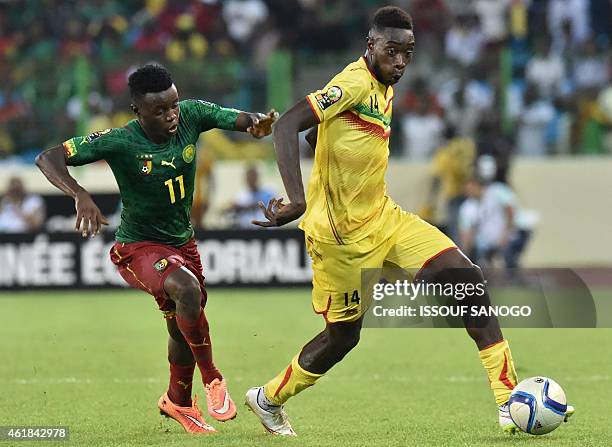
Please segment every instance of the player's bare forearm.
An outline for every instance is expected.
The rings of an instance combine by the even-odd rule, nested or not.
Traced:
[[[277,158],[278,167],[290,202],[299,205],[305,206],[305,197],[300,164],[299,147],[298,136],[299,132],[314,126],[318,123],[305,99],[296,104],[279,119],[278,123],[274,126],[273,137]]]
[[[37,166],[51,183],[66,194],[75,199],[78,192],[85,191],[69,173],[67,167],[65,153],[63,147],[58,145],[44,151],[37,156],[35,162]]]
[[[89,193],[82,187],[78,183],[69,173],[67,167],[65,153],[62,146],[55,146],[43,152],[36,157],[36,164],[51,183],[66,194],[70,196],[75,200],[76,218],[75,230],[82,232],[83,237],[94,236],[99,233],[102,225],[108,225],[108,221],[102,214],[100,210],[94,202]]]
[[[277,158],[277,162],[283,183],[289,199],[290,203],[283,203],[283,199],[272,198],[266,206],[261,201],[259,205],[267,221],[252,221],[253,224],[264,227],[281,226],[299,218],[306,211],[306,204],[300,164],[298,134],[302,131],[317,125],[317,121],[305,99],[295,105],[279,119],[273,130],[273,137]]]

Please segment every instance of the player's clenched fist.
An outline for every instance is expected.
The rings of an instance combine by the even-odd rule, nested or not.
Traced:
[[[77,215],[75,228],[77,231],[81,231],[83,237],[94,236],[100,232],[102,225],[108,225],[108,220],[102,214],[100,210],[94,202],[89,193],[85,191],[81,191],[76,194],[75,201],[75,206]]]

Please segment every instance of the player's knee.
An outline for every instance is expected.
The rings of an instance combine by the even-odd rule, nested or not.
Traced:
[[[467,284],[479,284],[484,282],[484,276],[480,267],[474,264],[469,259],[462,257],[457,260],[457,262],[452,266],[447,267],[434,276],[434,281],[438,281],[444,283],[449,283],[456,284],[460,283]]]
[[[164,284],[164,289],[171,299],[176,302],[186,306],[195,305],[200,306],[201,294],[199,282],[192,275],[186,274],[177,275],[171,274],[166,280]]]
[[[360,331],[347,331],[341,334],[336,334],[329,338],[329,341],[335,351],[342,355],[343,355],[351,351],[359,343],[360,337]]]

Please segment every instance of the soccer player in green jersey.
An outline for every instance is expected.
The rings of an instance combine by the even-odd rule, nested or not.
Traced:
[[[190,219],[196,166],[196,143],[201,133],[214,128],[247,132],[256,138],[269,135],[277,113],[271,111],[267,115],[237,111],[200,100],[180,100],[169,71],[158,65],[145,65],[131,75],[128,82],[136,118],[121,128],[108,129],[85,136],[74,137],[41,153],[36,160],[37,165],[51,183],[75,200],[76,214],[76,230],[82,232],[83,237],[95,236],[107,222],[87,191],[69,174],[67,166],[78,166],[104,159],[112,170],[118,184],[123,206],[120,225],[110,255],[112,260],[127,283],[154,296],[165,317],[169,334],[168,355],[170,366],[170,382],[168,390],[159,399],[158,405],[162,413],[177,420],[189,433],[208,433],[216,431],[204,421],[195,399],[191,400],[192,378],[197,363],[206,389],[208,413],[216,420],[225,421],[235,418],[236,408],[228,393],[225,380],[214,364],[208,323],[203,310],[207,299],[202,267]]]

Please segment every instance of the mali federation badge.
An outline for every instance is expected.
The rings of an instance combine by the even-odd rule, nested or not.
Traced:
[[[137,157],[139,161],[139,169],[141,174],[144,175],[149,175],[152,171],[153,163],[152,158],[153,160],[153,156],[150,154],[141,154],[143,155],[138,155]]]
[[[186,146],[183,150],[182,155],[183,160],[187,163],[191,163],[194,159],[195,155],[195,146],[192,144]]]

